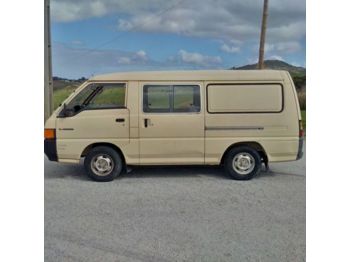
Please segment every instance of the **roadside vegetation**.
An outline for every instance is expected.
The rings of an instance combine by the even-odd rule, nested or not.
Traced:
[[[54,109],[55,109],[77,88],[86,80],[83,78],[76,80],[70,80],[57,77],[53,77],[53,99]]]
[[[304,130],[305,135],[306,133],[306,110],[301,110],[302,121]]]
[[[56,109],[71,93],[78,87],[76,86],[68,86],[61,89],[55,90],[54,91],[53,95],[54,105],[54,109]]]

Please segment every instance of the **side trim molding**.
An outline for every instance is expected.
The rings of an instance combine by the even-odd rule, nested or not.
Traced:
[[[214,131],[225,130],[264,130],[264,127],[254,126],[239,126],[223,127],[217,127],[213,126],[215,127],[205,127],[205,130],[211,131],[216,130]]]

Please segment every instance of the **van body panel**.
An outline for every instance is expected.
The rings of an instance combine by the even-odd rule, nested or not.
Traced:
[[[134,165],[138,165],[139,163],[138,143],[139,143],[138,139],[57,139],[58,148],[57,146],[58,154],[58,162],[70,162],[67,160],[77,161],[78,163],[81,157],[82,157],[82,153],[90,146],[96,144],[111,144],[117,146],[123,153],[126,163]]]
[[[61,118],[57,118],[57,139],[99,139],[116,138],[126,140],[124,139],[129,139],[129,109],[102,109],[100,110],[85,110],[76,115],[72,117]],[[124,122],[117,123],[116,121],[119,118],[124,120]]]
[[[57,148],[58,158],[69,159],[80,159],[82,152],[88,146],[94,143],[107,143],[112,141],[117,147],[129,144],[129,109],[101,109],[99,110],[85,110],[72,117],[58,118],[57,117],[56,124]],[[124,122],[116,122],[116,119],[124,119]]]
[[[236,137],[230,136],[226,137],[211,139],[207,139],[205,147],[206,147],[205,162],[205,164],[214,165],[220,164],[225,151],[230,147],[238,143],[250,142],[254,142],[259,144],[264,150],[267,156],[269,162],[291,161],[296,159],[298,151],[298,138],[292,137],[288,138],[288,137],[279,138],[269,137]]]
[[[218,82],[206,81],[205,85],[208,89],[212,85],[233,87],[242,85],[241,92],[244,92],[243,87],[251,85],[255,87],[260,85],[263,90],[265,86],[270,88],[271,84],[282,86],[283,104],[282,110],[273,112],[266,112],[262,111],[252,112],[222,112],[214,113],[206,112],[205,119],[205,164],[216,164],[220,163],[223,155],[227,148],[237,143],[252,142],[260,143],[266,153],[269,162],[286,161],[295,160],[298,152],[299,134],[298,112],[295,105],[296,101],[293,91],[293,87],[290,82],[287,76],[285,81],[274,81],[270,83],[263,81],[244,82],[240,81],[224,81]],[[221,94],[216,93],[214,96],[218,103],[225,100],[224,96],[228,96],[228,91]],[[261,96],[251,96],[258,103]],[[268,96],[267,98],[275,99],[275,96]],[[207,88],[206,94],[211,95]],[[212,92],[215,92],[215,86],[213,86]]]
[[[59,107],[47,121],[44,128],[56,128],[56,142],[58,161],[68,163],[78,163],[86,149],[96,144],[112,144],[120,149],[127,165],[161,165],[202,164],[215,165],[220,164],[225,151],[234,144],[241,143],[258,143],[262,148],[269,162],[288,161],[295,160],[302,155],[300,151],[299,122],[301,117],[297,94],[292,80],[288,72],[272,70],[249,70],[245,71],[219,70],[206,71],[141,72],[111,74],[95,76],[80,86],[64,103],[69,103],[76,95],[91,83],[126,83],[125,100],[125,108],[84,110],[71,117],[57,117],[64,106]],[[144,86],[163,85],[173,87],[173,96],[175,96],[174,86],[199,86],[200,110],[184,112],[171,111],[167,112],[153,112],[144,110]]]
[[[129,111],[130,115],[130,128],[133,129],[132,133],[134,134],[130,137],[138,138],[138,131],[136,133],[135,130],[138,130],[139,127],[139,100],[139,96],[138,85],[139,85],[138,81],[129,81],[127,86],[128,86],[126,101],[126,105]]]

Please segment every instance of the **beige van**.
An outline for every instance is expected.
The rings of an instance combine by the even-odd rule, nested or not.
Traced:
[[[302,155],[303,135],[300,110],[296,91],[290,75],[285,71],[263,70],[241,71],[221,70],[219,71],[185,71],[141,72],[107,74],[93,77],[79,87],[53,114],[45,123],[45,154],[50,160],[65,163],[79,163],[81,158],[85,158],[84,163],[88,176],[97,181],[110,181],[117,177],[127,166],[140,165],[223,165],[233,179],[246,180],[258,174],[263,163],[299,160]]]

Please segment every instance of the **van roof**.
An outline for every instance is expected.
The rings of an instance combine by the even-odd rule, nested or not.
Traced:
[[[284,71],[280,70],[196,70],[192,71],[155,71],[133,72],[124,72],[114,73],[99,75],[93,77],[88,80],[91,81],[130,81],[128,80],[141,81],[160,80],[167,81],[181,80],[190,81],[203,81],[207,80],[211,81],[230,80],[242,80],[240,81],[258,80],[275,81],[282,80],[285,76]]]

